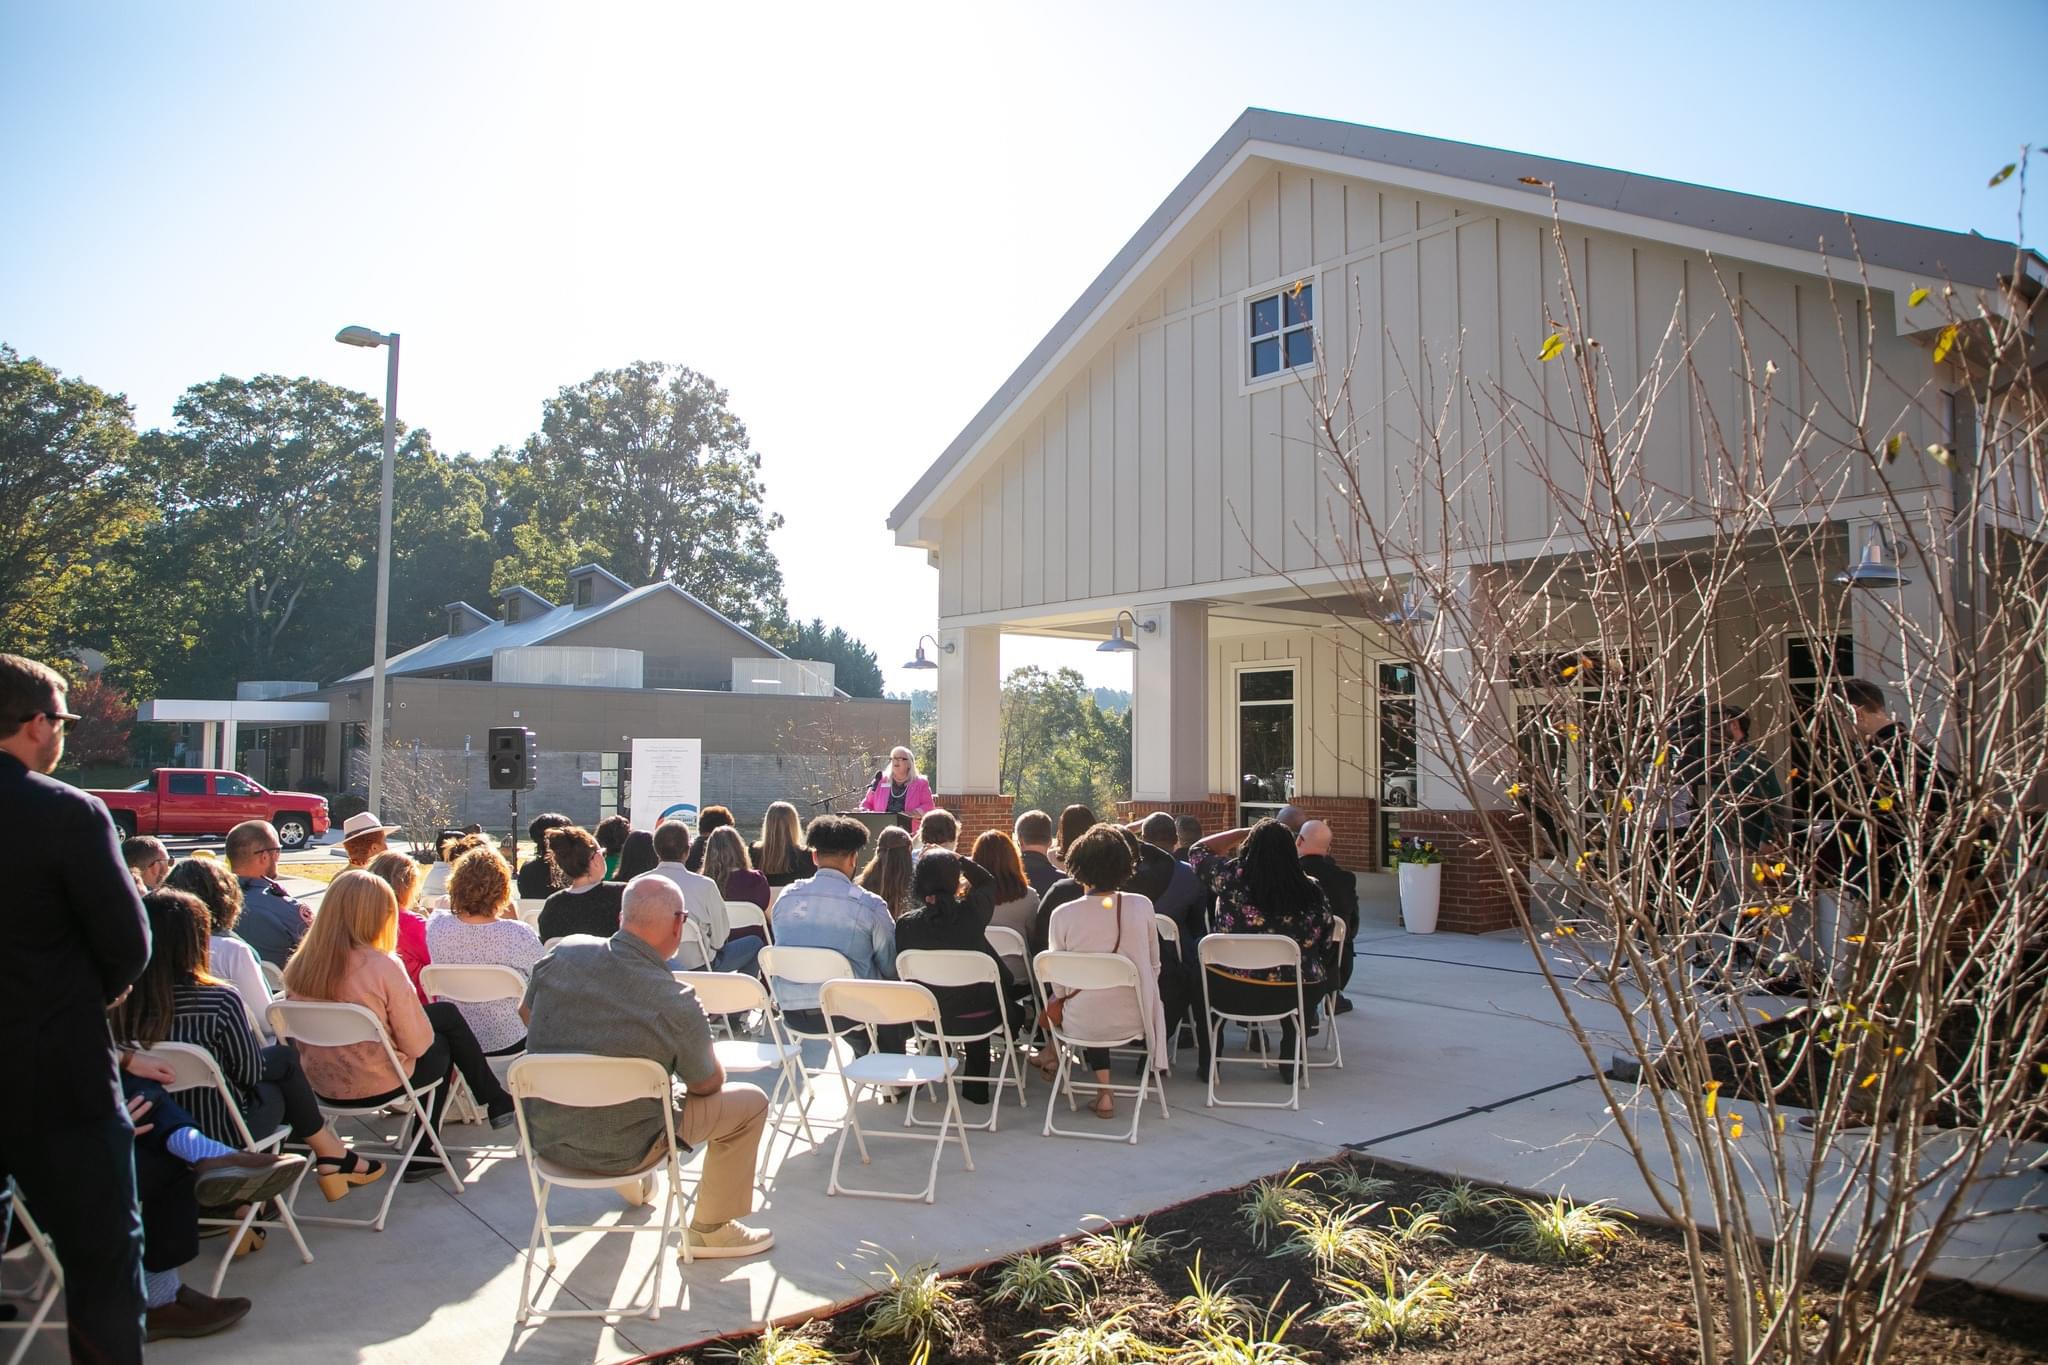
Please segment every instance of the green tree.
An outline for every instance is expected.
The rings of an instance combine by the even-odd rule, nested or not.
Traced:
[[[1050,673],[1034,665],[1014,670],[1003,682],[997,756],[1001,789],[1013,795],[1020,810],[1035,807],[1055,811],[1067,804],[1082,803],[1105,815],[1128,794],[1130,782],[1130,716],[1103,711],[1078,671],[1066,667]]]
[[[876,654],[859,640],[836,626],[827,631],[821,618],[813,618],[809,623],[785,624],[770,640],[793,658],[829,663],[835,665],[835,685],[852,697],[879,698],[883,695],[883,674]]]
[[[492,574],[496,583],[524,582],[541,592],[579,559],[593,559],[633,585],[668,577],[725,614],[762,633],[786,617],[779,566],[767,540],[782,518],[764,510],[759,455],[751,449],[745,427],[727,406],[727,394],[705,376],[684,367],[643,360],[565,387],[544,405],[541,429],[525,442],[518,455],[531,484],[512,484],[510,493],[533,497],[533,515],[511,531],[512,545]]]
[[[61,373],[32,357],[23,358],[11,347],[0,343],[0,640],[8,651],[44,655],[65,647],[67,603],[102,563],[105,548],[134,538],[156,513],[131,462],[136,440],[130,406],[122,396]]]

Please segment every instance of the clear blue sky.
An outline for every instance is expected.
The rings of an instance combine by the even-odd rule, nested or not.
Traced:
[[[330,340],[353,321],[405,334],[400,415],[448,450],[480,452],[522,440],[557,387],[638,357],[688,363],[727,387],[762,456],[793,611],[847,626],[895,665],[934,620],[936,581],[920,553],[892,548],[884,514],[1181,176],[1248,104],[1391,127],[2002,237],[2015,233],[2016,185],[1987,192],[1984,180],[2024,142],[2048,143],[2048,89],[2030,69],[2048,41],[2043,3],[1791,5],[967,5],[61,4],[0,0],[0,340],[130,397],[142,425],[163,424],[187,384],[224,373],[299,372],[381,393],[381,362]],[[1129,663],[1072,645],[1017,643],[1007,661],[1076,662],[1100,684],[1127,685]]]

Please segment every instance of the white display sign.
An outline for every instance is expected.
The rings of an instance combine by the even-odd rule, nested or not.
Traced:
[[[634,828],[651,831],[664,819],[678,819],[694,826],[698,820],[701,796],[701,741],[697,739],[637,739],[632,740],[631,806],[629,817]]]

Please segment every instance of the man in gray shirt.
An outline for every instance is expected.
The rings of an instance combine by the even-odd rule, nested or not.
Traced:
[[[697,1257],[746,1257],[767,1251],[773,1234],[737,1221],[752,1208],[754,1174],[768,1105],[766,1094],[751,1084],[729,1082],[713,1050],[708,1022],[693,990],[675,980],[667,964],[683,941],[687,911],[681,890],[665,877],[649,873],[631,881],[622,896],[620,930],[608,939],[572,936],[534,966],[521,1010],[529,1016],[528,1053],[581,1053],[653,1059],[682,1081],[687,1091],[676,1112],[676,1134],[686,1145],[707,1145],[693,1216],[685,1236]],[[640,1167],[664,1139],[659,1102],[648,1100],[600,1109],[568,1107],[533,1099],[525,1103],[529,1136],[538,1155],[577,1169],[624,1175]],[[629,1203],[643,1203],[651,1192],[645,1180],[629,1180],[619,1186]]]

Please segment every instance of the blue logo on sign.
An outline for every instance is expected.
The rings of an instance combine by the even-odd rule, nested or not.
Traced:
[[[694,824],[698,815],[698,808],[695,804],[683,802],[671,805],[660,813],[657,823],[661,820],[678,819],[688,823]]]

